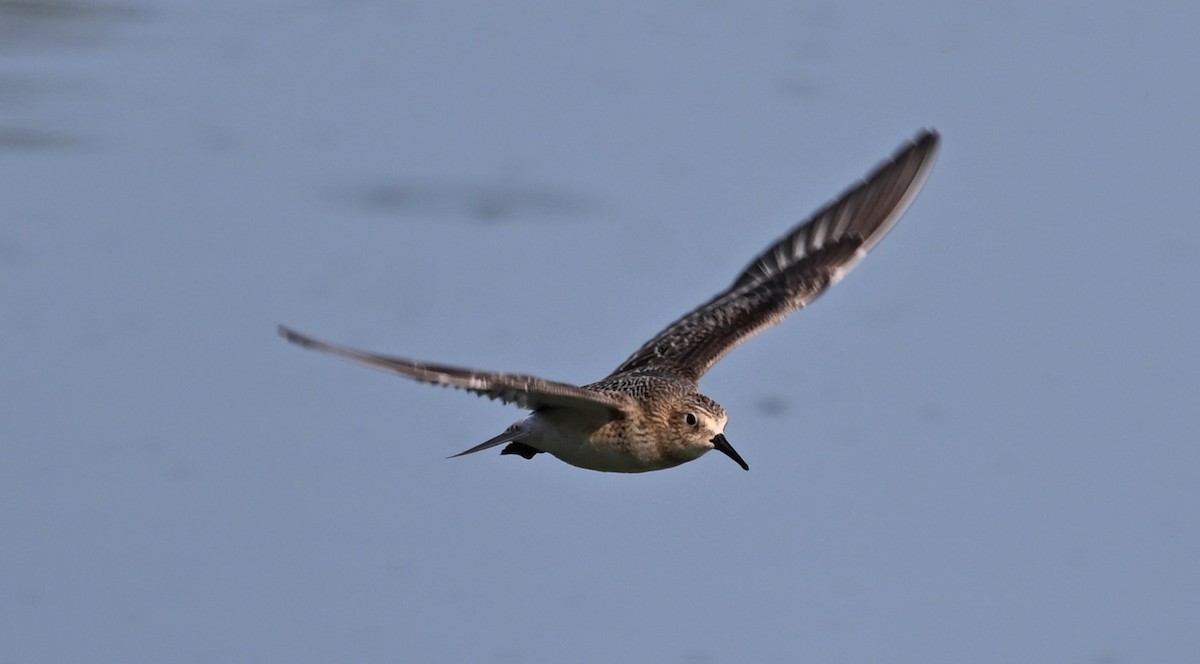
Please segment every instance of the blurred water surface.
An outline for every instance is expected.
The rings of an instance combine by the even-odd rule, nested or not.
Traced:
[[[758,5],[730,2],[51,2],[0,0],[0,524],[0,662],[459,661],[1189,662],[1200,649],[1200,551],[1195,399],[1200,387],[1196,171],[1200,8],[1192,4],[808,2]],[[546,458],[443,457],[493,435],[521,414],[509,407],[363,370],[283,344],[274,324],[394,354],[587,382],[605,374],[664,324],[719,290],[775,236],[852,182],[923,125],[943,132],[941,161],[908,216],[859,269],[814,306],[736,350],[702,386],[732,414],[727,434],[753,468],[745,474],[719,455],[645,477],[587,473]]]

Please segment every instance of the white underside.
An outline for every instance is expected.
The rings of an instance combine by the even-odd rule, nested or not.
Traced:
[[[548,413],[533,413],[519,424],[525,434],[519,440],[524,444],[552,455],[564,462],[585,469],[610,472],[634,473],[658,470],[678,465],[683,461],[659,458],[652,441],[634,442],[629,450],[607,443],[593,443],[591,436],[595,430],[595,423],[590,424],[575,417],[564,417],[568,412],[559,410]]]

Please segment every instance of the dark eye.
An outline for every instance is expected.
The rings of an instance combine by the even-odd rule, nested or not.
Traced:
[[[691,413],[687,413],[685,416],[685,420],[687,424],[691,426],[695,426],[698,424],[698,420],[695,414]]]

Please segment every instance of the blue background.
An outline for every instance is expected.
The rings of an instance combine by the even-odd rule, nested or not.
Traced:
[[[1196,427],[1200,398],[1200,206],[1196,167],[1200,146],[1200,4],[1192,3],[724,2],[78,2],[0,2],[0,662],[478,662],[1193,662],[1200,649],[1200,453]],[[731,414],[727,435],[753,468],[748,474],[719,454],[668,471],[631,477],[581,471],[547,457],[447,456],[495,435],[521,412],[298,350],[275,336],[277,322],[329,339],[387,353],[586,383],[603,376],[663,325],[723,287],[773,238],[853,182],[924,125],[944,134],[940,160],[909,214],[859,268],[812,307],[738,348],[702,384]]]

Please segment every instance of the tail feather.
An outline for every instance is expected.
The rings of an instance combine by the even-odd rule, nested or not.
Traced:
[[[511,426],[503,433],[469,449],[451,456],[447,458],[454,458],[478,452],[506,443],[518,440],[525,435],[525,431],[521,427],[519,422]]]

